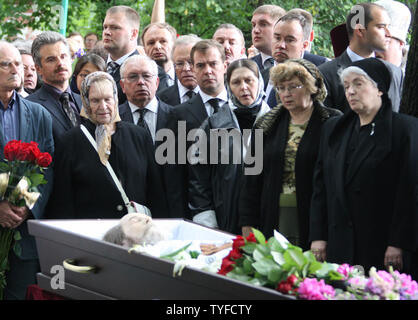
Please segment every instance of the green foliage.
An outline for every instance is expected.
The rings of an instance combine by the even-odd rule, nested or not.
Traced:
[[[268,1],[250,0],[230,0],[226,1],[214,0],[171,0],[166,2],[166,21],[176,28],[178,34],[187,34],[192,33],[204,38],[211,38],[218,25],[222,23],[232,23],[243,31],[248,48],[251,44],[251,18],[253,10],[259,5],[266,3],[276,4],[288,10],[292,8],[303,8],[313,14],[315,37],[311,52],[333,58],[333,52],[329,32],[336,26],[345,22],[345,18],[351,6],[359,2],[352,0],[290,0],[285,2],[277,0]],[[52,30],[59,31],[59,8],[62,1],[42,0],[35,1],[19,0],[1,0],[0,5],[0,38],[11,39],[20,33],[23,26],[29,26],[34,30]],[[110,7],[116,5],[127,5],[137,10],[141,17],[141,31],[150,21],[154,0],[108,0],[104,1],[94,0],[87,0],[79,1],[69,0],[67,28],[67,34],[72,31],[79,31],[84,35],[91,30],[101,35],[103,22],[106,10]],[[413,11],[416,5],[416,0],[401,0]],[[33,11],[31,16],[24,13]]]
[[[313,254],[309,251],[303,252],[301,248],[288,243],[285,245],[281,244],[275,237],[272,237],[266,242],[264,235],[258,230],[252,228],[256,242],[245,241],[245,245],[239,248],[243,251],[243,256],[236,260],[232,271],[228,272],[227,276],[235,279],[258,285],[276,288],[279,282],[284,281],[292,274],[299,278],[314,277],[319,279],[323,279],[327,282],[343,279],[343,276],[337,272],[338,266],[337,264],[324,263],[318,262]]]

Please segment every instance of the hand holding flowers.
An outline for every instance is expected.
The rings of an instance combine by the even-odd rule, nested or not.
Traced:
[[[19,232],[14,230],[29,217],[29,209],[32,209],[40,195],[37,187],[42,184],[46,183],[43,173],[44,169],[50,165],[52,158],[49,153],[40,151],[36,142],[32,142],[26,143],[21,141],[13,140],[8,142],[4,148],[4,162],[0,162],[0,258],[0,300],[2,299],[3,289],[6,284],[5,277],[5,273],[8,268],[8,257],[11,247],[17,255],[20,255],[20,247],[17,241],[21,238]]]

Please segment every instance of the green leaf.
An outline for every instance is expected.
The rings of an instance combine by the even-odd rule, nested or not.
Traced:
[[[9,172],[10,170],[9,166],[8,164],[4,162],[0,162],[0,171],[3,172]]]
[[[267,243],[271,250],[271,251],[282,252],[284,251],[284,249],[277,240],[276,238],[272,237],[268,240],[268,243]]]
[[[282,265],[286,262],[284,257],[282,253],[278,252],[276,252],[272,251],[271,254],[274,260],[277,264]]]
[[[21,256],[22,249],[20,243],[16,242],[13,247],[13,250],[17,257],[18,255],[18,257]]]
[[[265,254],[257,248],[256,248],[253,253],[253,257],[255,261],[258,261],[264,258],[265,256]]]
[[[41,184],[47,183],[46,182],[43,175],[39,173],[34,173],[29,176],[29,179],[32,187],[35,187]]]
[[[291,248],[287,250],[286,250],[284,254],[284,259],[285,257],[286,262],[290,262],[300,270],[301,270],[303,266],[306,262],[306,259],[303,254],[301,249],[299,248]]]
[[[14,235],[13,237],[15,241],[18,241],[22,239],[21,235],[19,231],[15,231],[14,234]]]
[[[272,267],[268,273],[268,277],[267,275],[268,280],[274,284],[277,284],[281,278],[282,275],[285,271],[281,269],[281,268],[276,265],[277,266]]]
[[[200,254],[200,252],[198,251],[189,251],[189,253],[192,259],[197,259]]]
[[[240,248],[246,253],[252,255],[256,247],[256,243],[250,242],[247,243],[247,244]]]
[[[248,258],[246,259],[244,259],[243,264],[243,268],[245,273],[248,274],[252,274],[253,272],[252,263],[253,263],[255,262]]]
[[[337,272],[337,270],[339,266],[338,264],[328,263],[325,262],[321,264],[321,268],[316,271],[315,274],[316,277],[324,279],[328,277],[328,275],[332,273],[333,272]]]
[[[253,278],[248,281],[248,283],[249,283],[253,285],[259,286],[263,286],[268,282],[263,278]]]
[[[186,250],[192,243],[191,241],[190,243],[179,249],[171,253],[166,255],[160,256],[160,258],[165,259],[172,259],[178,254],[181,252]]]
[[[266,242],[266,240],[263,234],[258,230],[254,228],[252,228],[253,233],[258,243],[263,244],[267,243]]]
[[[226,276],[230,278],[246,282],[250,283],[255,279],[251,277],[244,274],[237,274],[233,272],[228,272]]]
[[[274,261],[271,258],[265,257],[253,263],[252,265],[257,272],[266,277],[272,268],[277,268],[277,266]]]

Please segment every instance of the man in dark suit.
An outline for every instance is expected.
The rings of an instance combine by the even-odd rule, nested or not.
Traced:
[[[23,65],[19,51],[12,45],[4,41],[0,41],[0,147],[0,159],[4,159],[4,146],[11,140],[20,140],[24,142],[37,142],[41,152],[47,152],[53,155],[54,145],[52,134],[52,120],[48,111],[40,105],[24,99],[14,91],[21,85],[21,74],[23,74]],[[6,274],[6,287],[4,293],[4,299],[25,299],[26,289],[30,284],[36,284],[36,273],[40,271],[35,240],[28,232],[26,219],[39,219],[43,217],[44,209],[49,197],[51,189],[52,172],[49,168],[45,173],[45,178],[48,183],[39,187],[41,196],[33,208],[14,206],[6,200],[0,201],[0,229],[15,229],[20,232],[22,239],[18,242],[22,250],[18,257],[12,249],[9,254],[10,267]]]
[[[48,110],[52,117],[53,121],[53,135],[55,141],[65,132],[78,125],[80,121],[79,115],[82,105],[80,96],[72,91],[69,86],[69,81],[72,73],[71,58],[68,44],[63,36],[56,32],[48,31],[42,33],[36,37],[32,44],[32,55],[34,59],[36,69],[43,81],[42,87],[32,94],[27,97],[27,99],[40,104]]]
[[[120,83],[120,67],[125,60],[130,56],[139,54],[137,50],[137,42],[140,23],[140,19],[138,13],[132,8],[125,6],[115,6],[108,9],[103,24],[103,34],[102,36],[104,48],[109,54],[107,60],[107,72],[112,75],[117,85],[118,91],[118,100],[120,105],[126,101],[126,97],[121,88]]]
[[[125,60],[121,67],[121,87],[127,98],[125,102],[119,106],[119,113],[122,120],[134,123],[146,129],[151,136],[156,151],[163,142],[158,137],[158,131],[165,128],[166,130],[170,112],[173,107],[161,101],[155,96],[159,83],[158,72],[158,68],[155,62],[147,56],[135,55]],[[166,165],[162,165],[158,158],[158,154],[156,154],[157,163],[160,164],[159,168],[169,205],[169,216],[173,218],[184,217],[187,211],[186,201],[181,196],[177,189],[178,177],[178,173],[170,167]]]
[[[347,49],[339,56],[333,60],[321,65],[319,68],[324,78],[328,93],[327,97],[324,102],[326,106],[339,109],[344,112],[348,111],[349,107],[346,100],[343,86],[339,78],[338,72],[348,66],[353,62],[366,58],[375,56],[375,51],[382,51],[387,48],[390,35],[388,28],[390,21],[389,15],[384,8],[372,3],[361,3],[352,8],[346,19],[346,26],[348,34],[349,42]],[[402,69],[387,62],[385,62],[392,75],[392,80],[388,95],[392,102],[393,111],[398,111],[400,102],[403,79]],[[364,15],[364,26],[360,23],[356,23],[358,16],[360,6]]]
[[[271,46],[272,39],[273,35],[273,28],[276,21],[287,12],[282,7],[275,5],[262,5],[254,10],[253,15],[251,20],[252,26],[252,41],[253,45],[260,53],[252,58],[257,64],[260,70],[267,69],[274,65],[274,61],[272,57]]]
[[[199,87],[197,83],[195,75],[192,69],[190,54],[192,48],[197,42],[201,40],[200,38],[194,35],[184,35],[177,38],[173,46],[173,53],[172,53],[177,80],[175,81],[174,85],[157,92],[157,96],[163,101],[168,104],[174,106],[178,105],[187,101],[199,92]]]
[[[193,67],[200,90],[198,94],[186,102],[174,108],[171,113],[170,128],[177,133],[177,159],[178,171],[182,173],[181,187],[187,195],[188,181],[187,165],[186,160],[187,153],[193,141],[189,135],[193,129],[199,128],[205,119],[218,111],[219,108],[228,101],[227,91],[224,85],[224,77],[227,67],[225,56],[225,52],[223,46],[214,40],[203,40],[196,43],[193,47],[190,54]],[[217,227],[216,218],[214,212],[203,212],[192,217],[193,221],[211,227]],[[180,136],[183,124],[185,127],[185,132]],[[182,145],[184,150],[180,150]]]
[[[304,14],[299,10],[294,9],[282,16],[276,23],[273,28],[272,53],[275,63],[282,63],[289,59],[296,59],[303,58],[317,65],[322,63],[325,58],[308,53],[305,50],[309,47],[312,27],[311,24]],[[265,88],[267,99],[267,104],[272,108],[276,106],[277,104],[275,93],[272,86],[269,82],[269,78],[270,68],[262,71],[265,84]]]
[[[177,32],[174,27],[166,23],[152,23],[145,27],[141,37],[145,52],[149,57],[155,61],[160,68],[159,73],[160,83],[157,92],[174,85],[176,79],[172,56],[172,48],[177,36]]]

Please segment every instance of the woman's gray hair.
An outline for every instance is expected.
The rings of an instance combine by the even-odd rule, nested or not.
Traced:
[[[138,63],[142,60],[146,60],[144,61],[151,66],[151,70],[153,74],[153,75],[158,76],[158,66],[155,61],[148,57],[149,56],[139,55],[134,55],[129,57],[121,64],[120,71],[121,78],[123,78],[127,75],[125,73],[127,64],[132,61]]]
[[[41,66],[41,58],[40,51],[43,46],[58,43],[56,42],[61,42],[65,44],[65,45],[68,50],[68,54],[70,55],[70,49],[68,44],[64,36],[59,33],[52,31],[45,31],[38,35],[33,41],[31,51],[32,56],[35,64],[39,66]]]
[[[339,70],[339,75],[341,83],[343,84],[344,82],[344,78],[350,74],[353,73],[363,76],[368,80],[377,88],[378,88],[378,84],[363,70],[360,68],[356,66],[350,66],[340,71]]]
[[[99,71],[88,74],[82,83],[80,92],[83,105],[83,106],[89,114],[90,110],[89,91],[93,83],[108,81],[112,84],[113,90],[113,95],[115,102],[115,106],[118,106],[118,93],[116,84],[112,76],[105,72]]]

